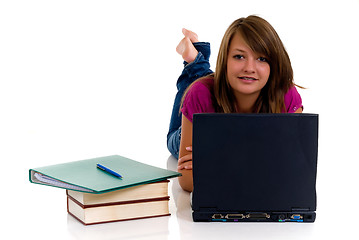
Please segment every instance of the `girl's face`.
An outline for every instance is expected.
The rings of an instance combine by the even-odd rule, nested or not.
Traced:
[[[252,95],[259,95],[261,90],[266,84],[268,80],[270,73],[270,66],[265,57],[252,51],[248,45],[243,39],[240,33],[236,33],[233,37],[230,44],[229,49],[227,63],[227,75],[228,81],[237,99],[239,96]]]

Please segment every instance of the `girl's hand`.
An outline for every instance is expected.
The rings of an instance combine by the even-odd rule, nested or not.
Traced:
[[[186,147],[187,152],[189,152],[189,154],[185,155],[178,160],[178,170],[180,170],[184,169],[188,170],[192,169],[192,146],[188,146],[190,147]]]

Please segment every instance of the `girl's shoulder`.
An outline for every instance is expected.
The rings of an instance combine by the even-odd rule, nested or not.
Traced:
[[[198,80],[193,83],[185,96],[183,103],[182,109],[182,113],[192,122],[193,114],[198,113],[214,113],[213,98],[213,88],[214,82],[213,78],[209,77],[205,77]]]
[[[203,77],[195,81],[190,88],[190,91],[204,91],[209,93],[213,93],[214,79],[214,78],[210,76],[205,76],[207,77]]]
[[[297,111],[299,108],[303,108],[302,101],[302,99],[295,85],[292,85],[287,92],[284,97],[284,103],[286,107],[286,111],[289,113],[293,113]]]

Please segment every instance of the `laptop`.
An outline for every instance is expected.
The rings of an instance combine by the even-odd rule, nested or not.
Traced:
[[[249,222],[314,222],[316,217],[316,185],[318,138],[318,114],[208,114],[195,114],[193,120],[193,171],[192,216],[194,221]]]

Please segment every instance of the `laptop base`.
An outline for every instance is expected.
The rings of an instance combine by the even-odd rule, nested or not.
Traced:
[[[316,212],[235,212],[237,213],[229,212],[220,212],[216,213],[206,212],[193,212],[192,217],[195,222],[314,222],[316,217]]]

